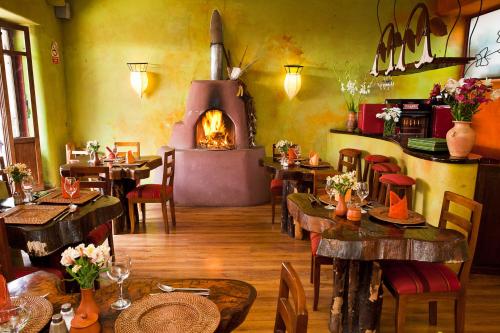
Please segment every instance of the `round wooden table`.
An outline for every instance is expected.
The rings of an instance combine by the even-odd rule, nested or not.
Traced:
[[[467,239],[460,233],[454,230],[444,230],[428,225],[422,228],[399,228],[393,225],[374,222],[364,213],[361,222],[354,222],[335,216],[333,211],[327,210],[320,205],[313,205],[308,194],[296,193],[288,196],[288,209],[292,217],[306,230],[323,234],[317,251],[318,255],[334,258],[334,282],[330,321],[330,332],[374,332],[378,330],[382,306],[382,273],[378,260],[411,260],[429,262],[462,262],[468,259],[468,248]]]
[[[241,324],[245,319],[256,297],[256,291],[253,286],[243,281],[224,279],[190,279],[174,280],[142,277],[131,277],[124,282],[124,292],[133,302],[148,294],[161,292],[156,285],[160,282],[177,287],[210,288],[210,294],[208,298],[216,304],[221,314],[221,320],[215,332],[220,333],[231,332]],[[54,305],[54,312],[59,312],[62,304],[71,303],[75,309],[79,303],[80,294],[64,294],[60,288],[60,280],[52,274],[44,272],[37,272],[13,281],[8,284],[10,295],[35,295],[40,296],[48,294],[47,299]],[[114,323],[120,312],[112,309],[110,305],[118,298],[118,289],[116,283],[111,283],[108,279],[100,277],[100,288],[96,291],[95,298],[100,308],[100,320],[102,327],[102,332],[114,332]]]

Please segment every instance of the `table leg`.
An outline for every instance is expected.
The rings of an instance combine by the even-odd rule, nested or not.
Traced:
[[[330,331],[340,333],[345,332],[368,333],[378,331],[382,306],[381,270],[379,264],[375,262],[365,261],[354,261],[340,260],[336,259],[334,262],[334,284],[330,320]]]
[[[128,179],[124,178],[126,179],[113,180],[112,185],[112,190],[113,196],[119,198],[122,204],[123,208],[123,213],[116,221],[118,225],[119,232],[123,232],[125,228],[130,228],[130,220],[128,212],[128,201],[126,197],[127,193],[134,189],[136,186],[136,181],[132,179]],[[138,221],[138,215],[135,220]]]
[[[281,232],[284,233],[288,233],[289,236],[294,237],[294,227],[292,222],[291,224],[290,218],[288,213],[287,202],[287,196],[293,191],[292,188],[291,181],[287,180],[283,180],[282,201],[282,215],[281,213],[282,218],[281,223]]]

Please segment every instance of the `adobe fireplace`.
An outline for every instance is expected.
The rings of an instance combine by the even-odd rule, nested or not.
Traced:
[[[169,146],[176,149],[176,159],[174,189],[174,199],[177,204],[187,206],[248,206],[269,202],[268,176],[263,167],[259,166],[259,160],[265,156],[264,147],[252,146],[249,134],[251,130],[249,124],[247,111],[243,99],[237,96],[239,82],[230,80],[198,80],[192,82],[186,104],[186,113],[182,122],[174,124]],[[155,174],[155,181],[161,181],[161,174]],[[167,147],[161,147],[159,152],[161,156]]]

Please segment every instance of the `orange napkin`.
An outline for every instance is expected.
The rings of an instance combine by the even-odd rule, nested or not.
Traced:
[[[297,154],[295,149],[293,148],[289,148],[288,151],[288,159],[289,163],[293,163],[297,158]]]
[[[407,201],[406,196],[405,196],[401,199],[397,194],[392,191],[390,193],[390,205],[388,215],[388,217],[396,219],[400,219],[404,220],[408,219],[408,214]]]
[[[70,195],[66,192],[64,185],[65,181],[65,177],[62,177],[61,182],[61,191],[63,198],[70,199]],[[73,199],[78,198],[80,195],[80,180],[77,180],[76,183],[77,189],[75,193],[73,195]]]
[[[312,150],[309,154],[309,164],[313,166],[318,166],[319,164],[319,154],[317,152],[313,151]]]
[[[130,149],[127,153],[126,158],[126,162],[127,164],[134,163],[136,161],[131,150]]]
[[[11,302],[6,280],[2,274],[0,274],[0,310],[11,305]],[[2,318],[2,316],[0,316],[0,323],[2,323],[8,320],[8,318]]]

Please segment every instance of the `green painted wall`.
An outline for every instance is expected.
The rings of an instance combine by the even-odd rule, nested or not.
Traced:
[[[68,139],[66,100],[64,69],[64,58],[58,66],[51,63],[51,42],[56,40],[62,52],[62,31],[60,21],[55,18],[53,8],[47,4],[45,0],[0,0],[0,8],[18,16],[11,15],[2,11],[0,16],[4,19],[30,26],[30,32],[33,61],[35,88],[39,122],[39,128],[44,178],[45,182],[53,185],[58,184],[59,176],[59,166],[65,159],[64,145]],[[35,23],[27,22],[26,19]]]
[[[231,0],[188,0],[184,1],[162,0],[137,1],[133,0],[70,1],[73,11],[73,19],[63,23],[68,108],[70,117],[70,133],[78,144],[90,139],[97,139],[108,145],[115,140],[140,140],[143,153],[155,153],[158,147],[168,143],[174,122],[182,120],[190,80],[209,78],[209,23],[212,10],[217,8],[222,14],[225,44],[235,60],[239,59],[248,44],[247,62],[258,57],[258,61],[243,78],[254,97],[258,120],[257,142],[269,149],[272,143],[284,137],[302,145],[305,152],[313,148],[325,156],[327,131],[331,128],[343,126],[347,117],[333,70],[334,66],[341,67],[347,59],[369,72],[379,35],[376,17],[376,1],[368,0],[307,1]],[[433,82],[443,81],[458,72],[453,68],[396,79],[396,89],[390,94],[394,97],[426,97]],[[126,62],[149,62],[153,87],[141,100],[132,90],[129,83],[129,73]],[[302,91],[290,102],[283,91],[284,67],[288,63],[304,64]],[[398,6],[400,29],[416,1],[399,1]],[[392,6],[382,1],[381,15],[382,25],[386,24],[392,17]],[[452,41],[448,54],[455,55],[461,52]],[[443,54],[443,42],[437,42],[433,53]],[[379,92],[371,101],[382,101],[383,97]]]

